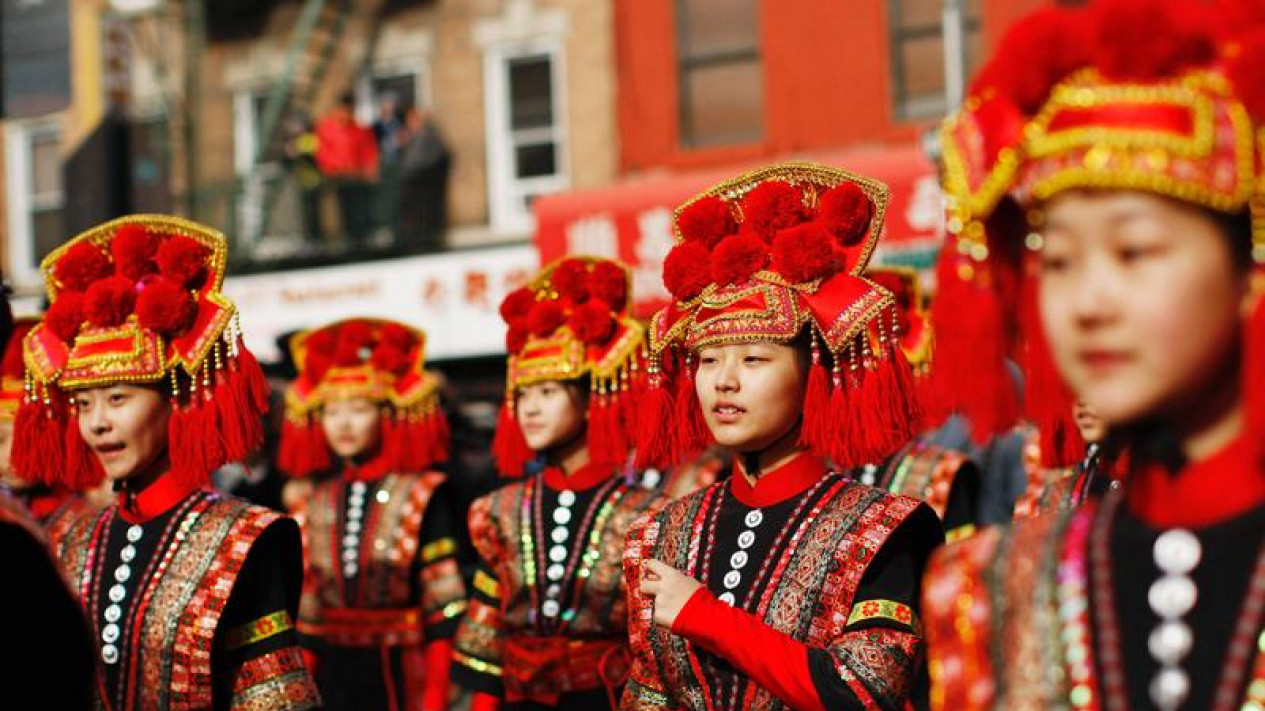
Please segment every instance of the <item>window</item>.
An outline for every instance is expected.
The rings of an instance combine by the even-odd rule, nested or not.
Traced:
[[[269,91],[265,89],[239,92],[234,98],[234,164],[238,175],[243,176],[251,173],[255,156],[261,139],[260,130]]]
[[[916,119],[942,116],[946,111],[946,79],[942,17],[943,0],[889,0],[889,9],[894,107],[898,119]],[[962,76],[970,76],[981,57],[980,0],[960,0],[962,11],[963,56],[958,60],[962,62]]]
[[[568,183],[565,166],[565,132],[563,128],[559,78],[561,74],[557,49],[541,47],[535,50],[491,53],[487,57],[488,159],[492,226],[502,232],[529,232],[532,227],[530,206],[535,197],[566,188]]]
[[[64,241],[66,236],[63,232],[63,210],[64,200],[60,125],[58,121],[47,119],[27,122],[15,121],[6,124],[6,160],[9,179],[8,192],[10,248],[11,264],[17,283],[39,284],[38,264],[45,255]]]
[[[763,94],[757,13],[759,0],[677,0],[677,35],[680,107],[680,135],[683,146],[694,148],[748,143],[759,139],[763,131]]]

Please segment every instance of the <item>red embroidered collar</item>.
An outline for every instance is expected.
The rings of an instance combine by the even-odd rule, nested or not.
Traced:
[[[342,471],[342,477],[344,481],[349,482],[359,481],[364,482],[371,482],[391,473],[390,458],[381,453],[362,462],[353,461],[345,466]]]
[[[1175,475],[1160,465],[1151,465],[1130,474],[1127,483],[1126,503],[1133,514],[1149,524],[1160,527],[1203,527],[1238,516],[1265,502],[1265,469],[1259,461],[1253,461],[1254,449],[1246,436],[1242,437],[1215,454],[1197,463],[1189,464]]]
[[[785,464],[769,472],[762,474],[752,486],[743,469],[741,458],[736,463],[734,475],[730,477],[731,483],[731,491],[738,500],[748,507],[765,507],[785,501],[805,491],[825,475],[828,470],[823,460],[812,453],[804,452]]]
[[[120,516],[130,524],[142,524],[170,510],[202,486],[186,481],[169,471],[152,484],[136,495],[123,490],[115,495]]]
[[[543,472],[543,481],[546,486],[557,491],[567,490],[584,491],[595,487],[608,480],[616,470],[616,466],[608,462],[591,462],[569,475],[565,474],[560,468],[552,466],[547,467]]]

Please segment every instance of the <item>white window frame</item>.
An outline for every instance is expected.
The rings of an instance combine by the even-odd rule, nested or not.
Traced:
[[[484,74],[487,142],[487,164],[490,225],[494,232],[503,235],[528,235],[535,230],[534,213],[522,204],[527,197],[562,191],[570,187],[568,131],[567,122],[564,54],[561,39],[540,39],[526,42],[487,48],[484,59]],[[508,65],[513,59],[547,55],[551,63],[551,81],[554,123],[551,129],[532,129],[533,138],[550,138],[557,147],[557,171],[554,175],[520,179],[515,178],[515,140],[509,128],[510,117]]]
[[[39,289],[43,281],[38,267],[32,265],[35,258],[34,232],[31,217],[33,209],[65,208],[65,186],[55,193],[33,195],[31,142],[37,137],[51,135],[60,140],[63,129],[63,121],[60,115],[5,122],[5,171],[6,179],[9,268],[10,278],[15,286],[21,289]]]
[[[433,108],[433,96],[431,88],[431,78],[430,63],[424,59],[416,58],[404,58],[400,59],[379,61],[373,65],[368,74],[361,74],[356,80],[354,90],[356,101],[356,115],[364,124],[371,124],[377,117],[372,91],[372,82],[375,78],[410,74],[414,75],[414,92],[420,108],[428,109]]]

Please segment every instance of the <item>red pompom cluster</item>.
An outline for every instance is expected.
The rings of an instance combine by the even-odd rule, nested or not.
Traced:
[[[550,335],[566,322],[566,316],[564,306],[556,301],[541,301],[534,306],[527,320],[527,326],[531,334],[540,337],[545,337]]]
[[[1265,122],[1265,71],[1261,71],[1265,64],[1265,20],[1261,25],[1236,37],[1234,47],[1226,62],[1226,74],[1233,84],[1236,94],[1248,111],[1257,122]]]
[[[193,238],[178,235],[168,238],[158,249],[155,260],[162,275],[185,288],[196,289],[203,287],[207,272],[207,261],[211,254],[211,250]]]
[[[550,277],[553,286],[561,298],[566,299],[571,303],[577,305],[585,303],[590,297],[590,285],[589,274],[586,264],[580,260],[572,259],[563,262],[557,266]]]
[[[411,362],[408,351],[385,341],[380,341],[373,351],[368,362],[376,369],[383,372],[391,373],[398,377],[406,372]]]
[[[714,249],[724,238],[737,230],[737,223],[728,204],[716,196],[704,196],[683,209],[677,219],[677,226],[683,239],[687,241],[699,242],[709,249]]]
[[[616,321],[609,306],[601,300],[594,299],[574,309],[569,320],[569,324],[577,339],[589,346],[601,346],[606,344],[614,334],[616,329]]]
[[[628,290],[628,278],[625,270],[613,263],[604,261],[595,263],[590,278],[590,291],[593,297],[604,301],[612,311],[621,311],[627,306]]]
[[[522,325],[511,325],[508,329],[506,335],[506,344],[507,352],[512,354],[520,352],[526,344],[530,334],[526,327]]]
[[[770,180],[758,185],[745,195],[741,203],[743,216],[742,229],[751,232],[766,242],[770,242],[779,230],[796,225],[808,219],[809,211],[804,202],[801,190],[784,181]]]
[[[80,292],[86,291],[93,283],[110,275],[113,270],[108,257],[100,248],[86,240],[69,248],[56,263],[53,270],[63,289]]]
[[[165,337],[170,338],[186,331],[193,323],[197,314],[197,306],[189,291],[167,278],[159,278],[148,282],[137,298],[136,311],[140,325]]]
[[[811,222],[783,230],[775,237],[772,250],[772,269],[792,283],[801,283],[827,277],[837,272],[842,265],[843,259],[833,246],[830,232],[820,222]]]
[[[508,294],[500,306],[500,314],[507,323],[517,323],[527,318],[536,302],[535,296],[529,288],[523,287]]]
[[[820,223],[833,234],[842,247],[851,247],[860,242],[868,233],[873,214],[873,207],[869,198],[859,186],[850,182],[844,182],[828,190],[821,196],[817,218]]]
[[[674,247],[666,257],[663,270],[663,283],[670,293],[679,301],[688,301],[698,296],[708,285],[710,281],[709,259],[711,255],[707,247],[698,242],[685,242]]]
[[[1084,10],[1064,7],[1045,7],[1030,13],[1011,26],[1003,37],[995,55],[997,59],[987,64],[972,83],[971,94],[977,94],[992,88],[1029,115],[1035,114],[1045,102],[1051,89],[1060,81],[1092,60],[1092,25]]]
[[[419,342],[415,334],[404,326],[392,323],[378,325],[365,321],[353,320],[312,332],[305,341],[306,354],[303,369],[306,376],[312,383],[320,382],[331,367],[355,367],[367,364],[378,370],[402,376],[414,362]]]
[[[71,342],[77,334],[84,321],[84,297],[81,292],[61,292],[45,314],[43,321],[44,326],[48,329],[60,340],[64,342]]]
[[[333,356],[334,365],[342,367],[352,367],[360,365],[367,361],[373,350],[374,340],[372,327],[367,323],[360,321],[352,321],[343,324],[339,329]]]
[[[22,343],[34,324],[28,322],[16,325],[10,336],[3,360],[0,364],[0,373],[7,377],[20,379],[24,376],[25,368],[23,358],[23,348]]]
[[[725,238],[711,255],[711,278],[716,284],[723,285],[739,284],[748,280],[757,272],[764,268],[769,259],[769,249],[761,239],[753,234],[743,233]]]
[[[123,276],[112,276],[97,281],[90,286],[86,292],[85,315],[89,324],[96,327],[114,327],[122,324],[132,312],[136,303],[136,293],[133,281]]]
[[[1178,0],[1100,0],[1094,7],[1096,18],[1095,65],[1104,76],[1114,79],[1148,81],[1174,75],[1188,68],[1209,63],[1217,55],[1211,15],[1203,4]]]
[[[129,224],[121,227],[117,230],[111,243],[111,252],[117,273],[135,281],[158,270],[154,260],[160,245],[160,238],[143,225]]]

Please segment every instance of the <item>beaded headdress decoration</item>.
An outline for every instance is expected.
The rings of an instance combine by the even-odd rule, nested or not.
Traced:
[[[668,467],[711,441],[694,388],[695,355],[705,347],[753,342],[791,343],[804,336],[811,342],[812,356],[801,441],[844,468],[882,460],[909,439],[917,413],[910,367],[897,343],[898,315],[892,294],[863,275],[883,228],[890,193],[883,183],[836,168],[806,163],[774,165],[724,182],[690,200],[676,211],[675,246],[665,260],[663,278],[675,301],[654,316],[649,331],[648,388],[638,427],[638,460]]]
[[[23,360],[23,341],[27,333],[39,322],[39,318],[15,318],[12,331],[0,362],[0,421],[13,422],[25,395],[25,368]]]
[[[1262,193],[1265,110],[1265,4],[1239,0],[1212,5],[1180,1],[1105,0],[1080,8],[1047,8],[1036,11],[1013,26],[974,83],[962,110],[945,121],[940,133],[951,237],[940,259],[935,317],[940,343],[936,366],[937,394],[947,408],[968,413],[978,439],[1007,429],[1023,411],[1042,430],[1042,453],[1050,467],[1074,463],[1084,452],[1070,415],[1073,401],[1053,367],[1036,314],[1032,255],[1040,249],[1040,203],[1064,191],[1083,188],[1140,190],[1166,196],[1223,214],[1251,214],[1256,293],[1265,292],[1265,198]],[[1249,329],[1246,391],[1254,429],[1265,436],[1265,311],[1260,305]],[[1023,407],[1002,363],[1010,344],[1018,340],[1027,383]],[[1018,324],[1020,334],[1007,334],[1006,323]]]
[[[289,347],[299,374],[286,393],[284,422],[278,464],[289,475],[302,477],[331,468],[329,447],[319,417],[322,406],[332,401],[363,397],[384,407],[377,465],[384,472],[420,472],[449,457],[449,427],[440,404],[440,378],[424,369],[425,333],[402,323],[379,319],[359,318],[341,321],[291,337]]]
[[[883,265],[869,267],[866,272],[867,278],[891,292],[896,303],[897,315],[897,336],[899,344],[916,377],[920,379],[928,377],[931,371],[934,351],[934,334],[931,322],[931,315],[926,306],[923,288],[917,271],[911,267]]]
[[[244,460],[263,443],[262,416],[268,409],[269,389],[258,363],[243,344],[235,305],[221,293],[228,248],[222,233],[188,220],[159,215],[135,215],[110,221],[84,232],[49,254],[41,263],[50,307],[42,322],[31,329],[22,341],[25,371],[24,394],[15,425],[14,470],[29,479],[81,488],[96,485],[104,473],[80,435],[71,391],[117,384],[154,384],[167,388],[174,406],[169,423],[169,451],[173,473],[198,485],[207,482],[210,473],[227,462]]]
[[[635,400],[643,377],[644,328],[631,315],[631,271],[618,261],[574,255],[547,266],[525,286],[507,295],[499,310],[508,327],[506,344],[509,355],[505,399],[498,422],[492,453],[503,475],[520,476],[526,463],[534,456],[526,442],[515,415],[515,395],[518,388],[551,380],[589,379],[587,442],[592,460],[618,462],[626,458]]]

